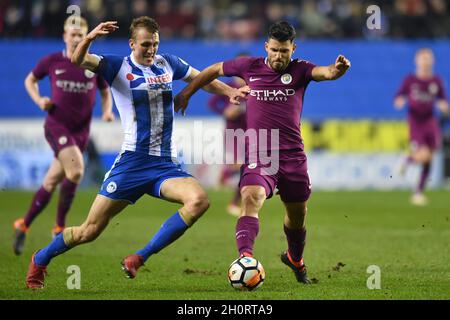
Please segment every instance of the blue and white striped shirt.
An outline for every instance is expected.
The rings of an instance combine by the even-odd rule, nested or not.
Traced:
[[[173,142],[173,101],[172,84],[173,80],[184,79],[189,76],[191,69],[190,65],[178,57],[170,54],[159,54],[155,56],[154,63],[150,66],[139,65],[131,54],[130,56],[104,55],[98,57],[101,59],[97,73],[103,76],[110,85],[115,104],[119,112],[124,133],[124,139],[121,151],[127,150],[157,156],[177,157],[176,147]]]

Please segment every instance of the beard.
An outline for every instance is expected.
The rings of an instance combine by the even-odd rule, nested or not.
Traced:
[[[269,59],[269,63],[271,67],[271,68],[278,72],[283,71],[286,67],[284,62],[280,61],[270,61]]]

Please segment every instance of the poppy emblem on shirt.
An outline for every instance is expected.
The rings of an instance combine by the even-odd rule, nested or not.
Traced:
[[[60,145],[65,145],[67,142],[67,137],[65,136],[61,136],[58,141]]]
[[[286,73],[281,76],[281,82],[286,85],[291,83],[292,81],[292,76],[290,74]]]
[[[126,79],[130,81],[134,80],[134,78],[133,74],[129,73],[126,75]]]

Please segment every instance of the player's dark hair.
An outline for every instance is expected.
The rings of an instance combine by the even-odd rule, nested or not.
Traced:
[[[242,51],[238,52],[235,56],[236,58],[237,56],[237,58],[250,56],[250,53],[246,51]]]
[[[289,41],[293,42],[296,36],[296,32],[293,26],[287,22],[285,21],[278,21],[270,26],[269,28],[268,37],[276,40],[282,42],[289,40]]]
[[[151,33],[158,33],[159,31],[159,24],[154,19],[147,16],[142,16],[132,20],[132,22],[130,26],[130,38],[134,39],[135,35],[135,31],[139,28],[144,28]]]

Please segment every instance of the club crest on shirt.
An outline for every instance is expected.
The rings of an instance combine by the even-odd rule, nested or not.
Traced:
[[[248,165],[248,168],[251,169],[255,169],[257,167],[257,163],[252,163]]]
[[[290,74],[286,73],[287,74],[283,74],[281,77],[281,82],[284,84],[290,84],[292,81],[292,76]]]
[[[429,93],[433,95],[436,95],[438,91],[438,85],[434,82],[430,83],[430,84],[428,88]]]
[[[60,145],[64,145],[66,144],[68,140],[66,136],[61,136],[58,141]]]
[[[95,75],[96,74],[91,71],[86,69],[84,72],[84,74],[88,79],[89,77],[89,79],[94,77]]]
[[[114,182],[110,182],[107,186],[106,190],[108,193],[112,193],[116,191],[117,189],[117,184]]]
[[[164,60],[158,60],[155,62],[155,66],[159,68],[161,68],[165,66]]]

